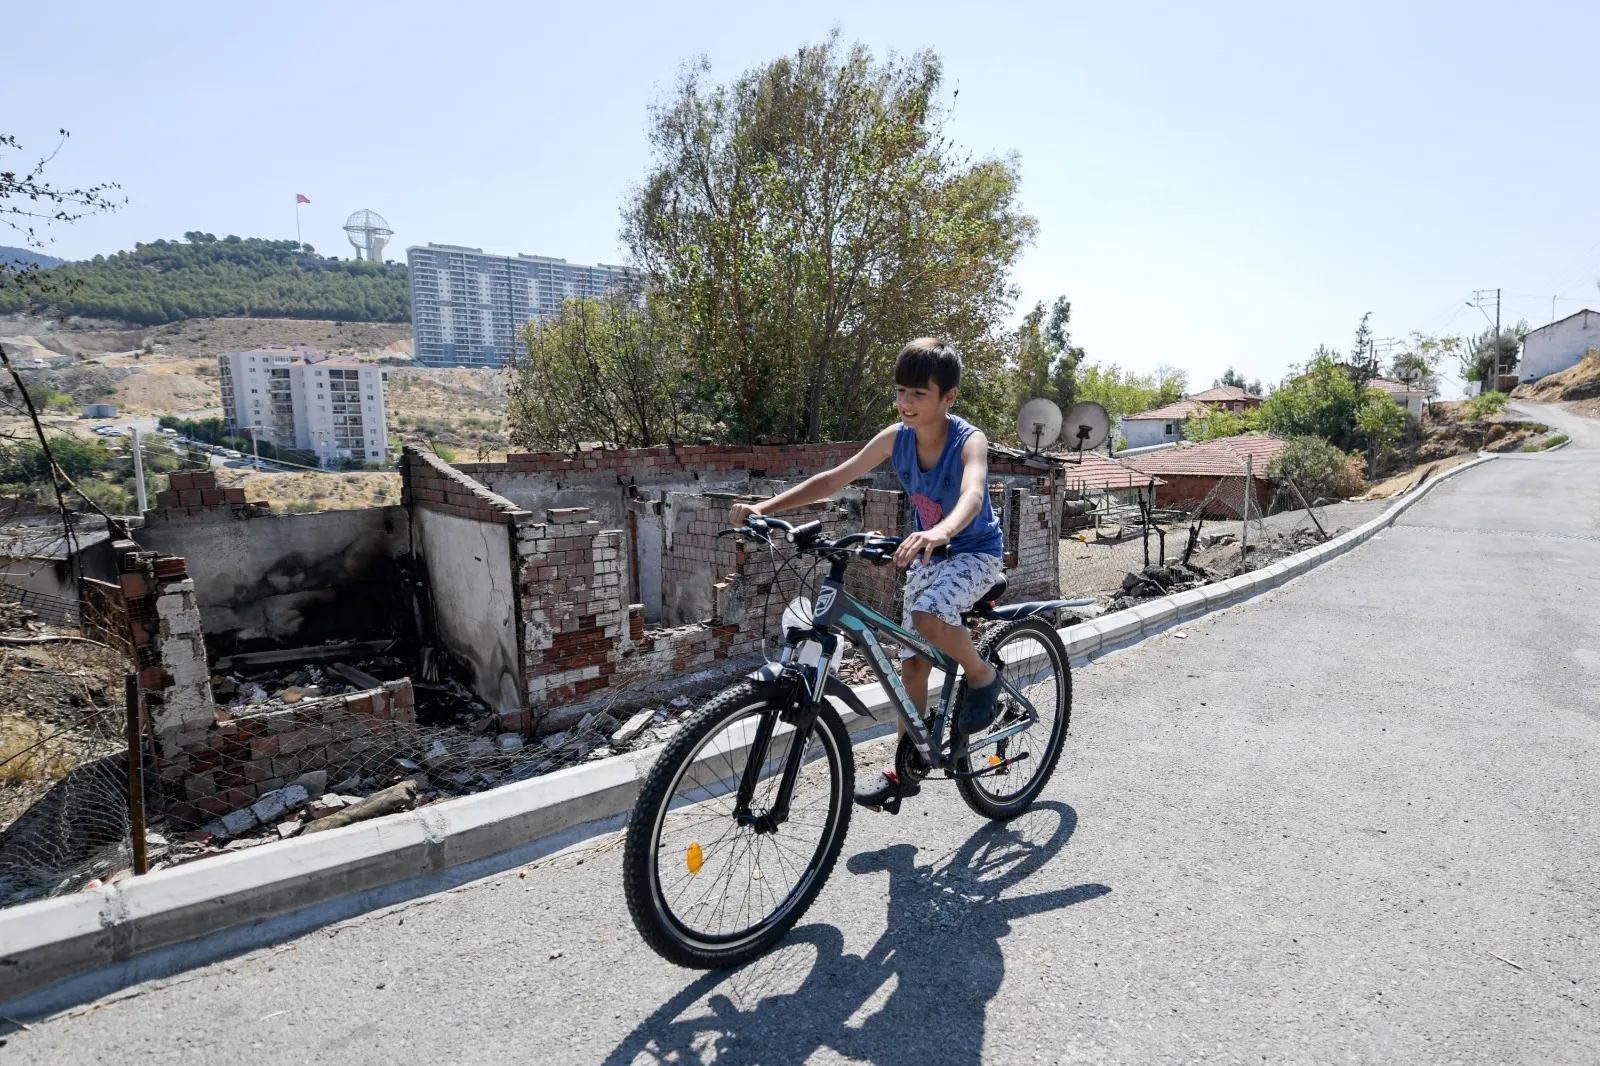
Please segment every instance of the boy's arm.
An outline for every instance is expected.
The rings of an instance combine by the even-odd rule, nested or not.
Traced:
[[[853,481],[865,475],[892,456],[894,437],[900,426],[895,423],[876,435],[853,456],[840,466],[821,472],[778,494],[755,505],[736,503],[730,508],[729,521],[732,526],[740,526],[749,514],[771,515],[826,499]]]
[[[928,565],[935,550],[946,545],[972,522],[983,505],[987,482],[988,441],[985,434],[978,430],[972,433],[964,443],[961,454],[963,467],[960,493],[956,504],[947,515],[930,530],[914,533],[904,538],[894,557],[898,565],[906,566],[920,554],[924,566]]]

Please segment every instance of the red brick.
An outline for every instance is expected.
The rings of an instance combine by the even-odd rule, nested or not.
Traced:
[[[191,473],[172,473],[169,477],[169,484],[171,489],[189,489],[194,487],[194,485]]]
[[[225,488],[223,490],[226,504],[242,504],[246,501],[243,488]]]
[[[226,503],[226,495],[223,489],[205,489],[201,490],[202,500],[202,504],[209,506]]]
[[[200,506],[203,504],[202,493],[200,489],[184,489],[179,491],[179,504],[186,507]]]
[[[150,595],[153,590],[150,582],[145,574],[135,572],[120,574],[120,584],[124,597],[130,599],[140,598]]]
[[[280,753],[280,736],[258,738],[250,743],[250,749],[253,758],[269,758]]]
[[[154,569],[157,577],[176,577],[180,578],[186,576],[186,563],[182,557],[167,556],[158,558],[154,561]]]

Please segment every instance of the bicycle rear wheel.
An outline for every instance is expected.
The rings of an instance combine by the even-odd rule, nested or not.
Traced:
[[[776,719],[786,708],[772,687],[743,682],[724,691],[687,719],[645,778],[629,824],[623,859],[624,889],[632,918],[642,937],[661,956],[679,965],[710,969],[737,965],[766,951],[787,932],[811,904],[832,870],[849,825],[854,764],[847,732],[833,707],[825,706],[805,735]],[[773,809],[787,762],[798,746],[803,758],[785,821],[773,828],[736,819],[737,792],[759,727],[769,717],[775,725],[748,810],[757,818]]]
[[[991,770],[990,763],[1002,764],[979,777],[957,777],[958,790],[969,807],[984,817],[1004,821],[1025,812],[1049,781],[1063,749],[1071,712],[1071,683],[1068,656],[1054,628],[1040,618],[1002,624],[985,635],[976,648],[985,660],[1003,665],[1005,679],[1025,696],[1039,718],[1027,730],[955,760],[958,773]],[[1027,711],[1014,696],[1004,692],[1000,698],[1000,711],[992,725],[972,739],[981,743],[984,736],[1003,730],[1022,719]]]

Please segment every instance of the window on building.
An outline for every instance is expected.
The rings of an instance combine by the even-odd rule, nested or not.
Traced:
[[[1170,436],[1175,434],[1175,424],[1171,422],[1166,422],[1164,428],[1164,434]]]

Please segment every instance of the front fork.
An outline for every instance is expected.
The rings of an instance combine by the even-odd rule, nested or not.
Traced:
[[[736,798],[735,819],[759,833],[772,833],[787,820],[793,795],[822,700],[822,694],[837,658],[835,652],[841,646],[837,635],[827,634],[820,644],[822,653],[815,664],[801,666],[790,662],[789,656],[793,646],[786,649],[781,679],[788,684],[788,696],[783,701],[787,709],[761,717],[740,782]],[[759,814],[752,812],[750,806],[766,763],[771,742],[780,721],[793,727],[794,739],[786,758],[775,801],[769,809]]]

